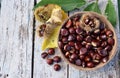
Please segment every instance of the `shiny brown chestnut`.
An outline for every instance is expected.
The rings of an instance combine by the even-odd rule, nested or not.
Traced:
[[[48,54],[50,55],[54,55],[55,53],[55,52],[54,48],[50,48],[49,50],[48,48]]]
[[[53,59],[49,58],[47,59],[46,60],[47,64],[52,65],[53,63]]]
[[[54,66],[54,70],[57,71],[58,71],[62,68],[61,67],[59,64],[55,64]]]

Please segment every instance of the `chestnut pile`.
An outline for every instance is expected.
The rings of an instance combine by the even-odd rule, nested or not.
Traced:
[[[90,16],[88,15],[80,14],[82,15],[77,14],[79,15],[76,15],[67,20],[65,24],[62,27],[60,31],[58,43],[59,47],[65,56],[69,61],[69,62],[78,66],[80,66],[84,68],[86,67],[88,68],[92,68],[96,66],[101,63],[106,63],[109,59],[109,55],[112,49],[115,42],[113,36],[114,36],[113,31],[108,28],[106,24],[99,19],[100,18]]]

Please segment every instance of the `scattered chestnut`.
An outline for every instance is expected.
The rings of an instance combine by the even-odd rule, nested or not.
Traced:
[[[48,54],[50,55],[54,55],[55,53],[55,52],[54,48],[50,48],[49,50],[48,48]]]
[[[54,62],[58,62],[57,63],[61,61],[61,58],[58,56],[56,56],[53,58]]]
[[[53,63],[53,59],[47,58],[49,59],[46,59],[47,64],[52,65]]]
[[[62,68],[61,67],[59,64],[55,64],[54,66],[54,70],[57,71],[58,71]]]
[[[41,56],[44,60],[48,55],[47,52],[43,52],[41,55]]]

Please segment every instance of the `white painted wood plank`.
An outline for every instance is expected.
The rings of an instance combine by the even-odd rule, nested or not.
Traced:
[[[34,0],[2,0],[1,5],[0,22],[0,78],[31,78],[31,70],[32,52],[32,43],[33,19],[33,14],[32,9],[34,5]]]
[[[70,66],[69,67],[69,78],[120,78],[120,69],[118,63],[118,53],[117,53],[113,60],[108,64],[102,68],[99,69],[94,71],[80,71]],[[107,0],[99,0],[101,9],[102,10],[106,9],[104,7],[104,5],[105,5]],[[120,44],[120,39],[119,28],[119,24],[117,24],[116,32],[118,36],[118,41],[119,43]],[[116,10],[117,11],[118,11],[117,8],[117,0],[113,0]],[[72,13],[74,12],[70,13],[70,14],[74,14]],[[120,47],[120,45],[118,47],[119,49]]]
[[[62,60],[63,61],[59,63],[61,66],[61,70],[59,71],[55,71],[52,64],[52,66],[51,66],[46,63],[46,60],[45,60],[41,58],[41,54],[43,51],[41,49],[42,44],[43,40],[43,38],[39,38],[35,33],[35,42],[34,57],[34,78],[67,78],[67,64]],[[57,48],[56,50],[55,53],[56,51],[55,55],[61,56],[60,52],[59,52]],[[36,26],[37,29],[37,25],[38,26],[42,23],[38,23],[37,21]],[[41,0],[37,0],[39,1]],[[52,56],[51,57],[52,59]]]

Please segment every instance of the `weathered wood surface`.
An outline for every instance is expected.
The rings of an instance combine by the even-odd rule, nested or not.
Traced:
[[[33,14],[32,9],[34,5],[34,0],[1,0],[0,23],[0,78],[31,78],[31,71],[32,53],[32,43],[33,25]]]
[[[60,63],[62,67],[62,70],[58,72],[55,72],[53,69],[53,65],[51,66],[47,65],[45,59],[44,61],[41,57],[42,50],[41,49],[41,45],[43,40],[36,36],[35,29],[41,24],[36,21],[34,22],[33,12],[32,9],[36,0],[0,0],[1,2],[0,21],[0,78],[120,78],[120,68],[118,65],[118,52],[112,61],[104,67],[98,70],[94,71],[80,71],[68,65],[62,60],[62,63]],[[103,10],[107,0],[99,0],[101,9]],[[118,36],[118,44],[120,44],[119,24],[118,26],[117,24],[116,32]],[[113,0],[115,6],[117,12],[117,0]],[[56,49],[56,55],[59,55],[60,57],[60,52]],[[72,12],[69,13],[72,14],[76,11]],[[120,49],[120,45],[118,46],[119,48],[117,49]],[[41,0],[37,0],[37,2],[39,1]],[[80,10],[75,10],[78,11]]]

